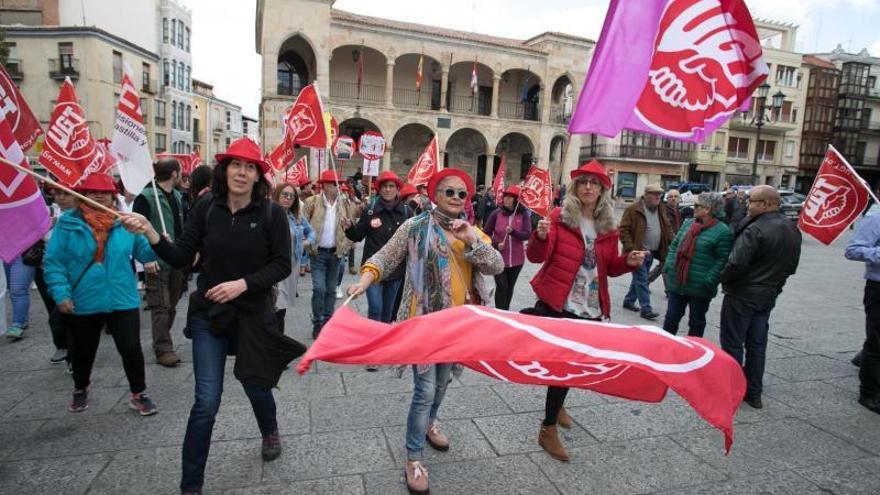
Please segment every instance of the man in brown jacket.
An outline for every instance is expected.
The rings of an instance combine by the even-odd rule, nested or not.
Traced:
[[[669,221],[664,210],[660,205],[663,189],[660,184],[650,184],[645,189],[643,196],[626,210],[619,225],[620,239],[625,251],[647,250],[651,252],[640,267],[632,272],[632,279],[629,290],[624,299],[623,308],[640,313],[642,317],[653,321],[660,315],[652,310],[648,282],[648,274],[655,258],[663,265],[670,244],[674,235]]]

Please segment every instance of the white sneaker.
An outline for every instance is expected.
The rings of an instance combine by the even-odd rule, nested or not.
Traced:
[[[336,290],[336,299],[342,299],[343,297],[343,293],[341,289],[341,287],[337,287]]]

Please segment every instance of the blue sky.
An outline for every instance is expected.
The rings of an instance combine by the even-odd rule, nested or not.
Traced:
[[[524,39],[545,31],[557,31],[597,39],[610,0],[444,0],[440,3],[430,0],[336,0],[335,8],[362,14],[508,37]],[[260,58],[253,49],[255,0],[183,0],[193,11],[193,45],[194,77],[215,85],[215,95],[242,106],[245,114],[256,117],[260,98]],[[797,50],[803,52],[824,52],[832,50],[838,43],[853,53],[866,47],[874,56],[880,56],[880,0],[745,0],[754,17],[799,24]]]

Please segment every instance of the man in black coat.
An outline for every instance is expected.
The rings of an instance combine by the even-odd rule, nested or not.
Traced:
[[[748,215],[735,229],[736,239],[727,263],[721,274],[722,289],[725,296],[722,304],[720,338],[722,348],[741,364],[745,356],[744,370],[747,381],[746,402],[754,408],[761,408],[762,381],[764,370],[770,313],[788,277],[796,272],[799,261],[801,246],[801,235],[796,226],[779,211],[781,199],[779,193],[771,186],[762,185],[752,189],[748,203]]]

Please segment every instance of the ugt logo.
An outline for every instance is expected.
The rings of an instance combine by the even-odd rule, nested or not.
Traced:
[[[58,118],[54,120],[47,130],[46,146],[62,158],[72,161],[80,160],[89,156],[94,152],[94,146],[89,146],[92,142],[89,129],[86,121],[82,115],[79,106],[73,103],[60,103],[63,108]]]

